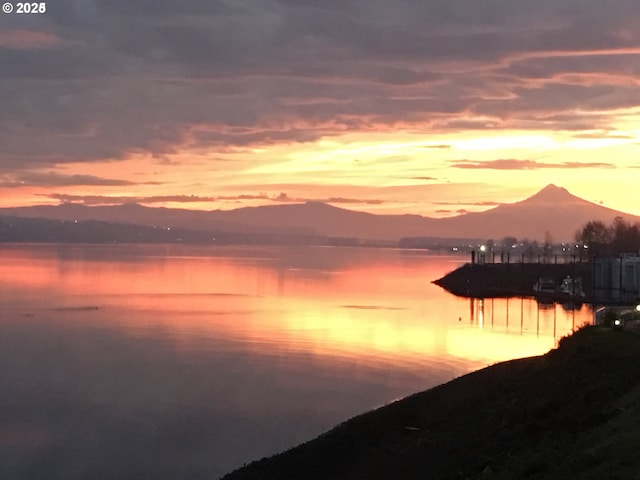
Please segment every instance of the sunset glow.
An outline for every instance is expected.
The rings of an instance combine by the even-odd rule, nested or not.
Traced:
[[[245,0],[156,4],[150,13],[143,2],[117,3],[98,0],[80,3],[60,0],[43,15],[4,15],[0,20],[2,127],[0,131],[0,207],[71,202],[92,205],[128,203],[208,210],[318,200],[351,209],[380,213],[414,213],[429,216],[451,216],[459,209],[477,211],[523,199],[551,182],[595,203],[640,216],[640,206],[632,194],[640,174],[639,148],[640,142],[640,10],[635,0],[616,0],[611,4],[564,0],[532,9],[526,3],[501,0],[488,9],[471,0],[414,2],[400,1],[325,3]],[[455,202],[456,208],[442,209],[441,202]]]
[[[173,256],[180,251],[158,246],[156,255],[137,256],[137,249],[95,247],[103,257],[95,261],[62,265],[47,248],[4,258],[0,265],[0,274],[12,278],[11,288],[49,291],[74,292],[73,296],[60,295],[59,303],[34,308],[28,315],[46,319],[61,313],[80,322],[90,321],[119,329],[131,336],[145,335],[147,329],[166,331],[168,339],[178,350],[192,350],[209,337],[246,342],[246,348],[260,353],[281,352],[304,352],[324,357],[368,358],[373,362],[391,358],[396,362],[413,364],[426,357],[454,356],[461,362],[477,362],[481,365],[513,358],[542,354],[555,346],[557,339],[591,318],[586,310],[573,315],[556,306],[555,311],[536,311],[535,300],[501,299],[481,301],[453,297],[439,298],[440,288],[425,281],[444,273],[452,266],[450,262],[424,264],[419,258],[407,258],[401,263],[393,253],[381,256],[378,264],[329,265],[324,273],[319,269],[279,269],[265,263],[263,267],[247,264],[230,249],[227,257],[205,257]],[[343,251],[331,250],[340,264]],[[150,317],[160,306],[166,315]],[[74,249],[59,250],[65,256],[73,255]],[[207,249],[194,249],[191,253],[207,254]],[[121,260],[117,263],[104,260],[112,256]],[[308,254],[319,254],[317,248]]]

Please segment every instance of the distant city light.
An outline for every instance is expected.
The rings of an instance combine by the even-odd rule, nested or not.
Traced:
[[[486,246],[485,245],[481,245],[480,247],[480,251],[483,252],[487,251],[486,250]]]

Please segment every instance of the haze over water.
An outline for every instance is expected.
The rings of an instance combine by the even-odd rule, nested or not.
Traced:
[[[455,297],[429,283],[465,262],[467,257],[435,255],[423,252],[379,249],[303,247],[76,246],[32,246],[0,247],[0,475],[1,479],[148,478],[215,478],[248,462],[308,440],[350,417],[498,361],[544,353],[555,346],[557,339],[593,317],[588,307],[568,311],[559,306],[541,309],[533,300],[503,299],[476,301]]]

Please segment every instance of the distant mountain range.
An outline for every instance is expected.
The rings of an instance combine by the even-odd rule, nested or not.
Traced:
[[[137,225],[159,229],[178,229],[183,235],[192,234],[199,238],[207,238],[219,235],[229,238],[251,238],[254,243],[262,236],[269,239],[269,243],[287,238],[307,239],[320,237],[353,238],[372,241],[395,242],[408,237],[500,239],[506,236],[543,240],[547,231],[556,242],[572,240],[576,231],[590,220],[599,220],[610,223],[617,215],[631,222],[639,222],[640,218],[592,203],[571,194],[565,188],[549,185],[532,196],[519,202],[501,205],[486,211],[445,218],[433,218],[416,215],[379,215],[343,209],[319,202],[251,207],[230,210],[201,211],[148,207],[135,204],[89,207],[70,203],[53,206],[37,206],[0,209],[0,217],[26,218],[76,222],[94,221],[115,224]],[[108,227],[101,223],[100,231],[107,233]],[[40,228],[51,228],[51,224],[39,223]],[[147,235],[153,230],[145,230]],[[42,232],[43,238],[48,236]]]

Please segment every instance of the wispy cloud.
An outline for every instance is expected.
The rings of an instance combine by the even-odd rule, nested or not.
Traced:
[[[26,50],[49,49],[58,46],[63,46],[65,43],[61,38],[52,33],[31,30],[17,29],[7,29],[5,30],[0,30],[0,48],[19,50]]]
[[[586,169],[609,168],[616,168],[615,163],[599,162],[580,162],[576,161],[553,163],[534,160],[504,159],[486,161],[478,161],[460,160],[451,162],[452,167],[460,169],[479,169],[502,170],[527,170],[550,169]]]
[[[573,134],[573,138],[580,139],[605,139],[628,140],[635,140],[637,137],[627,134],[618,133],[612,132],[586,132],[584,133]]]
[[[444,150],[451,149],[453,145],[445,144],[436,144],[434,145],[424,145],[420,146],[420,148],[429,149]]]
[[[410,177],[405,177],[412,180],[434,181],[437,181],[438,179],[437,177],[427,176],[412,176]]]
[[[453,202],[437,201],[435,202],[431,202],[435,205],[452,205],[483,206],[499,206],[504,204],[504,203],[492,201],[465,202]]]

